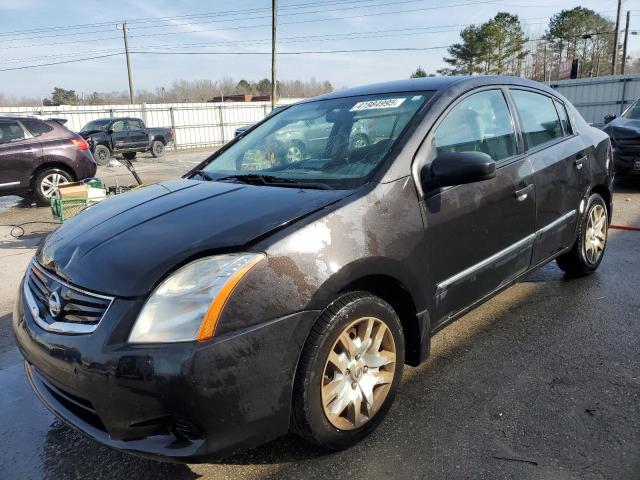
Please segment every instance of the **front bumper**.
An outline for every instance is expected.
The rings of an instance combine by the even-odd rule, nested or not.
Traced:
[[[107,446],[137,454],[170,460],[195,461],[223,457],[268,441],[286,433],[289,427],[292,386],[299,354],[317,312],[301,312],[267,322],[205,342],[140,346],[127,345],[125,341],[133,313],[139,311],[136,301],[115,300],[95,332],[87,335],[64,335],[46,331],[36,324],[20,296],[14,309],[13,326],[17,341],[25,360],[27,375],[35,393],[52,412],[67,423]]]
[[[640,168],[635,167],[640,164],[640,148],[635,151],[624,150],[618,147],[617,149],[614,145],[613,150],[613,159],[615,171],[622,173],[640,174]]]

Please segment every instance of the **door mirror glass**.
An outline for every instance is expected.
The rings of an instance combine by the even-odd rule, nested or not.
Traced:
[[[425,190],[454,185],[473,183],[490,179],[496,177],[496,162],[487,154],[479,152],[443,152],[429,165],[424,166],[422,173],[422,180]]]
[[[614,120],[618,116],[615,114],[609,114],[604,116],[604,123],[607,124]]]

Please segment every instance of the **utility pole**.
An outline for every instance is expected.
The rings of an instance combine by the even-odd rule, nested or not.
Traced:
[[[271,102],[272,110],[276,105],[276,100],[277,90],[276,86],[277,82],[276,67],[276,55],[277,33],[277,0],[272,0],[272,51],[271,74]]]
[[[626,14],[626,21],[624,38],[623,47],[623,51],[621,67],[621,74],[624,75],[627,55],[627,51],[629,31],[630,15],[629,9]]]
[[[616,19],[614,36],[613,55],[612,62],[611,75],[615,75],[616,71],[617,56],[618,50],[618,41],[619,29],[621,6],[622,0],[618,0],[617,5],[617,12]]]
[[[128,43],[127,25],[125,20],[122,25],[124,43],[126,59],[128,78],[129,92],[130,100],[130,104],[134,104],[134,92],[132,74],[131,64]]]

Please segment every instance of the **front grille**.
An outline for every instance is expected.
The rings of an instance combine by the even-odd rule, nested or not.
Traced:
[[[46,329],[63,333],[89,333],[95,329],[113,300],[113,298],[84,291],[68,284],[56,276],[48,272],[35,261],[33,261],[26,277],[25,288],[32,296],[26,295],[27,301],[38,324]],[[51,307],[53,297],[60,310],[54,311]],[[35,303],[35,309],[31,302]]]

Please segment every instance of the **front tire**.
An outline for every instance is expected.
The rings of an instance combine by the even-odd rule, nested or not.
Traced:
[[[152,142],[151,147],[151,153],[154,158],[161,158],[165,153],[165,146],[163,142],[158,140],[156,140]]]
[[[609,222],[607,208],[605,201],[599,194],[592,194],[589,198],[585,212],[580,220],[577,238],[572,250],[560,256],[556,260],[559,268],[571,276],[583,276],[593,273],[599,266],[604,255],[608,233]]]
[[[103,145],[97,145],[94,150],[93,155],[96,162],[98,166],[104,166],[108,164],[110,160],[111,156],[111,152],[110,152],[109,148]]]
[[[37,173],[33,180],[33,192],[37,205],[42,206],[46,206],[50,204],[50,199],[57,190],[60,185],[73,181],[72,176],[66,171],[56,168],[48,168]]]
[[[323,312],[310,332],[302,353],[294,386],[293,409],[293,428],[296,433],[312,443],[331,450],[338,450],[350,447],[371,433],[383,419],[392,405],[402,374],[404,359],[404,340],[401,323],[396,313],[389,304],[380,298],[365,292],[355,292],[342,295]]]

